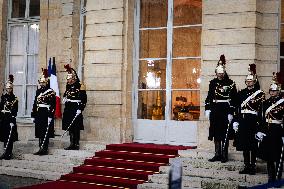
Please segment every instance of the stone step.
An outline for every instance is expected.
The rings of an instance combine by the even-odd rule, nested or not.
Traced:
[[[215,153],[212,151],[210,151],[202,149],[192,149],[188,150],[182,150],[178,151],[180,157],[190,158],[201,159],[207,160],[213,157]],[[242,152],[232,151],[233,152],[229,152],[228,157],[229,160],[239,161],[243,161],[243,157]]]
[[[244,163],[239,161],[232,160],[225,163],[217,162],[212,162],[206,161],[202,159],[186,158],[181,158],[182,163],[183,167],[203,168],[210,169],[222,170],[233,171],[239,171],[243,169],[244,167]],[[265,173],[267,172],[266,163],[262,161],[259,160],[256,165],[256,169],[257,173]]]
[[[238,171],[233,171],[217,170],[213,169],[197,168],[184,168],[183,171],[183,175],[186,176],[200,177],[205,178],[218,179],[232,181],[249,183],[254,185],[259,184],[261,184],[267,182],[267,176],[266,174],[262,174],[250,175],[239,174]]]
[[[146,182],[148,183],[139,184],[137,188],[138,189],[166,189],[168,188],[168,184],[162,184],[152,183]],[[202,188],[192,187],[182,186],[182,189],[200,189]]]
[[[50,155],[58,155],[63,156],[82,157],[93,157],[95,155],[95,151],[83,150],[72,150],[56,149],[50,149],[49,152]]]
[[[2,163],[2,167],[11,167],[24,169],[39,170],[44,171],[57,172],[63,174],[64,174],[68,173],[72,171],[74,166],[76,166],[75,164],[65,163],[56,163],[42,162],[27,160],[11,160],[7,161],[3,160]]]
[[[22,177],[33,178],[44,180],[56,180],[60,178],[61,174],[61,173],[47,171],[37,170],[26,169],[11,167],[5,167],[1,166],[0,169],[0,175],[5,175]]]
[[[66,163],[78,165],[82,164],[86,157],[84,156],[71,157],[67,156],[55,155],[47,155],[41,156],[30,154],[24,154],[20,157],[24,160],[28,160],[41,162],[58,163]]]

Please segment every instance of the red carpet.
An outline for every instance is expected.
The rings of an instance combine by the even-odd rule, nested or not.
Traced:
[[[182,150],[196,148],[194,147],[176,146],[151,144],[129,143],[125,143],[123,144],[115,144],[107,145],[105,151],[96,152],[94,157],[89,158],[84,161],[84,165],[74,167],[72,173],[61,176],[60,180],[50,182],[42,184],[19,188],[17,189],[92,189],[109,189],[113,188],[122,189],[137,189],[137,185],[143,183],[148,180],[148,176],[159,172],[159,166],[166,165],[169,163],[169,158],[175,158],[178,154],[178,150]]]

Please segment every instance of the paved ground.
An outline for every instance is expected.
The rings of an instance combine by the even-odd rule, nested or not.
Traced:
[[[4,175],[0,175],[0,189],[11,189],[17,187],[32,185],[42,183],[47,181],[37,179],[29,178],[17,177]]]

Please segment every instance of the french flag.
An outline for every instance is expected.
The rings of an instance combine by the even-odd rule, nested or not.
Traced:
[[[56,93],[56,101],[55,114],[55,118],[61,118],[62,116],[61,110],[60,99],[59,89],[58,82],[56,74],[56,70],[55,57],[53,57],[51,61],[51,57],[49,60],[48,70],[48,74],[50,79],[50,88],[54,90]]]

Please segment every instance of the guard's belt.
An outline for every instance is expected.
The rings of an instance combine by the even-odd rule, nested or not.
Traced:
[[[281,124],[284,122],[282,120],[278,120],[266,119],[266,122],[269,123],[277,124]]]
[[[38,104],[38,107],[42,107],[47,108],[49,109],[50,107],[50,105],[42,104]]]
[[[256,115],[259,114],[255,111],[245,109],[240,111],[242,112],[240,113],[247,114],[252,114]]]
[[[2,113],[11,113],[11,111],[7,110],[1,110]]]
[[[229,103],[230,101],[230,99],[226,99],[228,100],[213,100],[213,102],[218,103],[222,103],[226,102]]]
[[[79,103],[82,101],[80,100],[76,100],[66,99],[66,102],[70,102]]]

